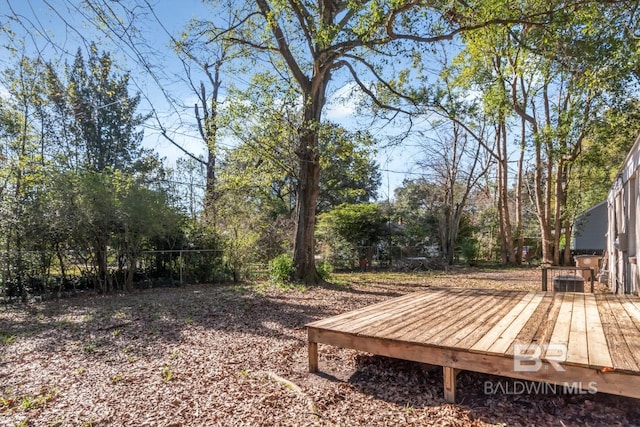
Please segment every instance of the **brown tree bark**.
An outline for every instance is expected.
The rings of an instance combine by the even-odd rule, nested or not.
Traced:
[[[519,157],[517,167],[516,191],[515,210],[516,234],[518,245],[516,253],[516,264],[520,265],[523,260],[524,241],[523,226],[523,208],[524,160],[526,148],[526,123],[524,119],[521,119],[521,136]]]
[[[316,270],[315,259],[315,240],[316,205],[319,193],[319,178],[320,168],[318,159],[317,146],[317,134],[309,133],[300,138],[300,150],[298,151],[300,171],[297,193],[296,214],[296,225],[294,245],[294,262],[297,279],[309,284],[318,283],[320,278]]]
[[[508,191],[508,159],[506,122],[504,118],[501,118],[499,123],[497,132],[498,168],[498,182],[500,219],[501,223],[501,233],[502,247],[504,252],[503,261],[507,264],[515,264],[516,262],[513,240],[513,236]]]

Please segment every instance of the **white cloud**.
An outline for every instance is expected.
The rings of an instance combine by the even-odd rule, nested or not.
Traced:
[[[325,118],[334,121],[343,121],[354,118],[356,111],[356,100],[359,90],[356,84],[352,82],[346,84],[330,95],[325,108]]]

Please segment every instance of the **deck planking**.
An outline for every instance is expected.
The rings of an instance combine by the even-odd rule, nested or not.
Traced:
[[[424,322],[429,322],[433,316],[433,306],[445,302],[447,297],[444,293],[440,297],[430,301],[430,304],[421,304],[418,306],[414,306],[400,312],[396,316],[392,317],[393,322],[388,322],[383,319],[378,319],[377,321],[362,325],[352,330],[352,332],[365,335],[369,334],[386,336],[397,330],[401,330],[413,327],[422,327]],[[412,318],[417,320],[411,323]]]
[[[568,346],[566,358],[567,363],[574,363],[582,365],[588,365],[589,359],[587,340],[587,332],[586,315],[584,294],[575,294],[574,297],[573,311],[569,331],[569,338],[567,342]]]
[[[601,294],[533,292],[477,289],[452,289],[444,288],[413,293],[308,324],[310,372],[318,369],[318,342],[384,355],[440,365],[445,368],[445,395],[450,401],[455,395],[455,376],[459,369],[463,369],[506,376],[561,384],[566,381],[583,383],[598,382],[600,391],[640,398],[640,298]],[[519,372],[514,365],[514,347],[519,344],[539,345],[542,350],[542,369],[537,372]],[[558,363],[562,366],[563,372],[555,372]]]
[[[587,340],[588,364],[591,366],[605,368],[613,366],[613,364],[604,332],[599,312],[598,313],[597,303],[594,295],[590,294],[585,294],[585,316],[587,324]]]
[[[627,344],[627,341],[621,330],[616,317],[618,310],[616,310],[617,303],[612,304],[608,297],[604,295],[598,297],[598,310],[600,315],[604,333],[612,360],[612,367],[621,371],[636,372],[640,369],[635,361],[632,353]]]
[[[488,330],[492,328],[499,318],[500,318],[509,310],[511,302],[519,295],[515,294],[510,295],[504,294],[498,301],[491,305],[489,309],[483,310],[481,314],[477,317],[469,317],[460,319],[458,323],[458,329],[442,335],[432,337],[433,344],[445,347],[452,347],[467,348],[469,343],[477,341],[477,337],[481,336]]]
[[[504,353],[507,355],[514,355],[514,348],[516,343],[532,345],[543,345],[547,343],[550,336],[547,319],[550,317],[557,317],[560,307],[561,299],[555,299],[550,295],[545,295],[540,303],[534,312],[527,321],[515,339]]]

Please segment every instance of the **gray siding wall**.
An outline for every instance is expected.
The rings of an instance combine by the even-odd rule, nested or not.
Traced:
[[[572,243],[572,249],[580,251],[599,251],[603,252],[606,248],[607,243],[606,238],[608,223],[608,211],[607,202],[603,201],[589,209],[577,217],[575,222]]]

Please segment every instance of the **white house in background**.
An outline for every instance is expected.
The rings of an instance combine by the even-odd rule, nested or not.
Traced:
[[[607,199],[608,211],[607,247],[608,254],[609,286],[614,293],[629,293],[638,294],[640,287],[640,272],[637,260],[637,251],[640,247],[640,219],[638,215],[640,208],[640,135],[636,140],[612,186]]]
[[[605,200],[588,209],[576,217],[573,229],[573,233],[571,242],[572,246],[571,248],[574,254],[594,254],[601,255],[605,252],[606,246],[606,236],[608,224],[608,210],[607,201]]]

